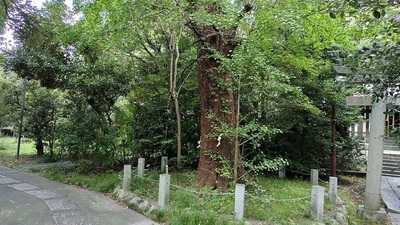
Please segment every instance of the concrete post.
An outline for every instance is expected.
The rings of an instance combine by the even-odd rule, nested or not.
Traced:
[[[324,206],[324,189],[323,187],[314,185],[313,187],[312,185],[311,204],[311,217],[315,219],[316,221],[321,222],[322,222],[323,218]]]
[[[124,165],[124,169],[123,186],[123,191],[126,192],[130,190],[131,176],[131,165]]]
[[[166,172],[166,167],[168,164],[168,158],[169,157],[165,156],[161,158],[161,171],[162,173]]]
[[[280,166],[279,169],[279,178],[286,178],[286,166],[284,165],[282,166]]]
[[[311,169],[311,171],[310,180],[312,185],[318,185],[318,178],[319,178],[318,174],[318,170],[314,169]]]
[[[361,217],[372,220],[383,220],[386,218],[386,214],[384,210],[380,208],[381,194],[381,179],[382,171],[383,149],[384,146],[383,141],[385,129],[385,117],[384,113],[386,110],[386,100],[381,100],[372,104],[372,114],[370,124],[371,129],[370,134],[370,139],[367,163],[366,188],[365,191],[364,205],[359,206],[358,215]]]
[[[161,175],[160,176],[159,185],[159,189],[158,204],[160,208],[160,209],[164,209],[168,204],[169,199],[170,183],[170,175],[168,174],[163,174]]]
[[[338,181],[337,177],[329,177],[329,190],[328,194],[329,198],[333,205],[336,205],[337,203],[337,185]]]
[[[145,164],[145,158],[139,158],[138,161],[138,172],[137,176],[139,177],[143,177]]]
[[[243,184],[236,184],[235,191],[235,203],[234,210],[235,214],[234,219],[237,220],[243,220],[244,216],[244,205],[245,189],[245,185]]]

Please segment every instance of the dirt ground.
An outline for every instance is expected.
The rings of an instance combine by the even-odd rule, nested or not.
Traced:
[[[39,163],[43,161],[43,157],[41,157],[34,155],[31,156],[23,155],[24,156],[20,156],[18,160],[16,157],[17,156],[1,156],[0,159],[0,164],[9,167],[17,166],[19,165],[34,164]]]
[[[356,201],[360,206],[363,202],[363,197],[365,189],[365,178],[361,177],[352,177],[344,176],[339,178],[339,183],[340,189],[349,194],[355,202]]]

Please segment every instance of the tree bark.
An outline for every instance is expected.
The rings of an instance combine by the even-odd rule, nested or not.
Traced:
[[[44,147],[42,139],[37,139],[36,142],[36,147],[37,155],[40,156],[44,155]]]
[[[236,28],[217,31],[213,27],[209,26],[198,27],[194,26],[192,28],[199,40],[204,39],[206,41],[200,42],[197,50],[198,66],[198,73],[200,97],[200,109],[201,113],[200,118],[201,137],[200,148],[200,158],[197,172],[196,183],[198,187],[209,186],[220,189],[227,189],[230,181],[232,180],[232,170],[235,159],[235,146],[234,137],[227,137],[222,134],[215,128],[219,128],[223,125],[229,129],[234,129],[236,124],[234,99],[231,74],[227,71],[221,68],[221,64],[218,59],[220,57],[228,58],[237,45],[235,41],[236,35]],[[220,169],[224,166],[228,166],[229,176],[224,176],[218,173],[218,168]],[[241,176],[244,172],[243,168],[238,168],[238,172],[237,176]],[[222,163],[221,161],[228,162],[228,165]],[[236,155],[238,160],[240,155]],[[241,163],[236,164],[241,166]]]
[[[237,36],[237,26],[223,28],[212,25],[199,24],[190,17],[186,25],[194,32],[198,42],[197,55],[198,61],[197,65],[198,69],[199,88],[200,96],[200,126],[201,130],[200,147],[200,156],[196,179],[196,183],[198,187],[209,186],[221,189],[227,189],[230,181],[233,179],[234,167],[236,177],[243,177],[244,171],[240,158],[239,152],[235,150],[235,135],[227,136],[222,134],[224,129],[234,129],[236,124],[232,77],[230,73],[222,67],[220,60],[230,59],[234,49],[239,43]],[[217,3],[206,3],[204,7],[208,13],[215,15],[226,16],[226,12],[222,10]],[[242,12],[238,14],[236,20],[239,22],[245,14],[251,11],[253,7],[249,2],[243,6]],[[191,0],[187,11],[192,12],[197,11],[202,6],[195,0]],[[224,171],[224,177],[220,173],[223,166],[230,171]],[[224,128],[218,130],[223,124]]]
[[[170,73],[170,94],[172,99],[173,99],[176,117],[177,123],[177,136],[176,134],[177,142],[177,166],[178,170],[181,169],[182,165],[181,159],[182,157],[182,134],[181,117],[179,103],[179,92],[177,89],[177,82],[178,64],[180,55],[178,41],[179,43],[179,38],[177,39],[175,33],[172,33],[170,39],[170,43],[169,47],[171,52]],[[176,54],[175,59],[174,61],[174,53]]]

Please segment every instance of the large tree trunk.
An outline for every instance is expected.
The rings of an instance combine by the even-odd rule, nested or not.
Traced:
[[[44,147],[42,139],[40,139],[40,138],[36,140],[36,147],[37,155],[41,156],[44,155]]]
[[[221,69],[221,65],[217,58],[221,57],[228,58],[238,43],[235,42],[236,34],[236,29],[229,29],[217,31],[211,26],[201,27],[192,27],[198,38],[205,38],[205,41],[200,43],[197,50],[198,64],[198,74],[200,95],[201,125],[200,159],[197,172],[196,183],[198,187],[209,186],[221,189],[227,189],[229,183],[232,179],[232,173],[235,157],[234,151],[235,147],[234,137],[221,136],[222,131],[217,130],[222,127],[229,129],[234,129],[236,124],[234,99],[231,74],[228,71]],[[223,176],[219,173],[223,167],[229,176]],[[243,169],[239,168],[240,173],[239,176],[244,173]],[[237,160],[241,159],[238,155]],[[215,52],[219,53],[218,57]],[[218,140],[220,135],[220,141]]]
[[[201,133],[200,146],[200,158],[197,172],[196,183],[198,187],[209,186],[221,189],[227,189],[229,182],[233,177],[233,170],[238,171],[234,173],[240,180],[243,177],[244,171],[239,154],[235,155],[235,135],[228,136],[224,135],[220,136],[223,132],[223,129],[234,129],[236,124],[232,77],[230,73],[221,67],[220,58],[229,59],[231,56],[235,47],[239,44],[237,36],[237,27],[224,28],[211,25],[200,24],[193,20],[189,17],[187,25],[194,33],[199,42],[197,51],[198,65],[198,73],[200,96],[200,109],[201,113],[200,122]],[[220,7],[217,2],[212,3],[210,2],[203,5],[208,13],[225,17],[227,12]],[[243,11],[237,15],[237,21],[254,8],[250,3],[243,5]],[[188,9],[189,12],[198,11],[202,6],[196,0],[191,0]],[[229,169],[223,171],[220,169]]]

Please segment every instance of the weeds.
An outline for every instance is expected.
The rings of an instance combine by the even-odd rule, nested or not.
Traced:
[[[231,221],[233,217],[234,199],[233,192],[219,196],[217,191],[209,189],[198,190],[194,187],[195,172],[191,171],[171,173],[171,185],[169,206],[164,210],[156,210],[149,216],[154,220],[172,225],[226,225],[234,224],[240,225],[244,223]],[[256,224],[310,224],[310,197],[311,187],[308,181],[281,179],[274,177],[264,177],[260,176],[254,181],[258,190],[248,190],[245,199],[245,216],[246,220],[264,221]],[[122,179],[122,172],[110,171],[100,173],[90,172],[79,166],[75,168],[67,167],[51,167],[44,170],[34,169],[30,172],[40,172],[47,178],[105,193],[111,192]],[[346,217],[350,224],[378,224],[359,219],[356,214],[360,199],[360,195],[364,188],[364,178],[344,177],[339,177],[340,184],[339,195],[344,202],[348,213]],[[131,189],[137,195],[151,199],[158,199],[158,187],[159,171],[147,171],[145,177],[139,178],[135,176],[132,178]],[[14,149],[16,143],[15,139],[9,139],[0,138],[0,153],[2,160],[11,165],[16,165]],[[24,142],[21,153],[23,157],[30,158],[29,154],[35,154],[32,143]],[[326,203],[325,208],[329,211],[330,205]]]
[[[93,173],[85,175],[75,172],[71,172],[70,169],[66,169],[63,167],[59,167],[55,166],[44,170],[43,176],[47,178],[65,183],[82,187],[104,193],[112,192],[113,190],[121,180],[121,173],[117,172],[111,171],[104,173]]]
[[[234,194],[230,193],[219,195],[217,191],[208,189],[199,190],[194,187],[195,172],[177,172],[171,173],[171,180],[170,199],[168,207],[164,210],[155,210],[149,217],[158,222],[164,222],[171,225],[237,225],[241,225],[242,223],[233,221],[234,198]],[[308,181],[280,179],[275,177],[263,177],[259,176],[257,180],[258,185],[264,190],[245,195],[245,214],[246,220],[265,221],[256,224],[308,224],[312,222],[309,217],[310,211],[310,204],[311,187]],[[108,171],[110,172],[99,174],[81,174],[74,171],[54,167],[48,170],[44,174],[45,177],[52,179],[102,192],[111,192],[116,185],[122,180],[122,172]],[[155,171],[148,171],[142,179],[133,175],[131,186],[131,191],[140,196],[151,199],[158,199],[158,184],[159,172]],[[350,224],[375,224],[357,218],[356,212],[358,205],[348,194],[340,190],[340,195],[346,204],[348,213],[347,218]],[[326,198],[325,208],[329,211],[330,207]],[[355,181],[355,183],[361,184],[361,181]],[[141,211],[132,205],[133,209]]]

